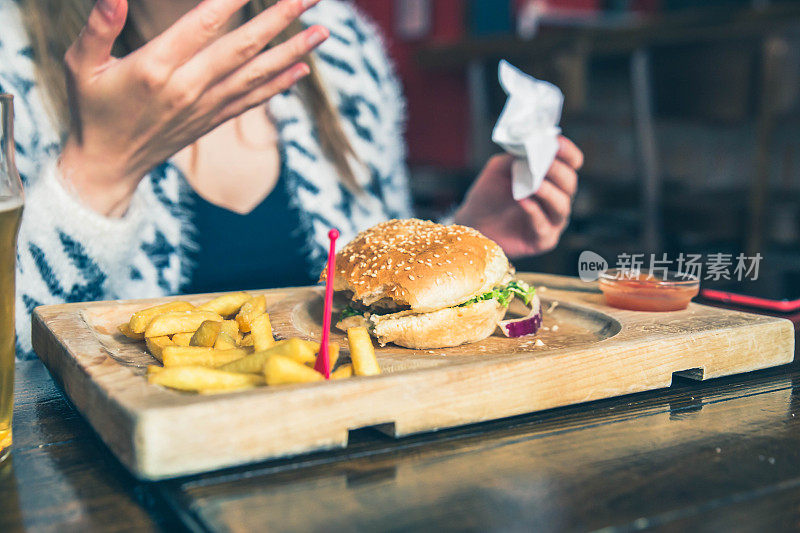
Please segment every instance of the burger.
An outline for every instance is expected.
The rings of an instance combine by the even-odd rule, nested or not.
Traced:
[[[416,219],[385,221],[361,233],[336,254],[334,288],[340,309],[337,327],[342,330],[356,326],[365,326],[381,345],[392,343],[408,348],[423,349],[450,347],[481,340],[490,336],[499,326],[507,336],[518,336],[536,333],[542,321],[539,303],[533,287],[514,277],[514,270],[500,246],[474,229],[459,225],[443,225]],[[530,313],[522,319],[503,321],[509,305],[515,297],[530,307]]]

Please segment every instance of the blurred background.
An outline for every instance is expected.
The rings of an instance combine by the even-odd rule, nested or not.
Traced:
[[[578,255],[585,248],[598,252],[613,264],[619,252],[714,253],[762,253],[774,291],[800,283],[800,1],[731,0],[357,0],[360,7],[382,27],[409,101],[407,137],[415,200],[422,216],[436,218],[457,203],[490,155],[500,150],[491,141],[491,130],[506,99],[497,82],[497,60],[504,58],[537,77],[555,83],[566,94],[562,128],[585,152],[586,160],[570,226],[556,251],[517,263],[519,268],[575,275]]]

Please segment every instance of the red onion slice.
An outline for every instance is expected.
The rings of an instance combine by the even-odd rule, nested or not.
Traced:
[[[530,303],[531,311],[527,316],[520,318],[500,321],[498,324],[506,336],[514,338],[537,333],[542,324],[542,315],[540,302],[538,295],[534,295]]]

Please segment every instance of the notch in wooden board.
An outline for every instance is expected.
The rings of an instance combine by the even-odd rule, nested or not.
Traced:
[[[360,435],[371,433],[375,431],[387,436],[394,438],[397,436],[396,430],[396,426],[394,422],[390,422],[348,429],[348,435],[347,446],[349,446],[360,441]]]
[[[702,381],[704,378],[704,368],[691,368],[685,370],[673,372],[672,376],[673,376],[671,384],[675,384],[675,378],[684,379],[682,380]]]

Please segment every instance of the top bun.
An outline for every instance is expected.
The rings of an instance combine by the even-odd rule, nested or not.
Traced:
[[[473,228],[457,225],[443,225],[416,219],[386,221],[362,232],[336,255],[336,276],[334,282],[334,291],[352,291],[352,299],[368,306],[373,304],[390,308],[407,308],[417,312],[429,312],[458,305],[479,294],[489,291],[504,281],[510,269],[507,257],[498,245]]]

